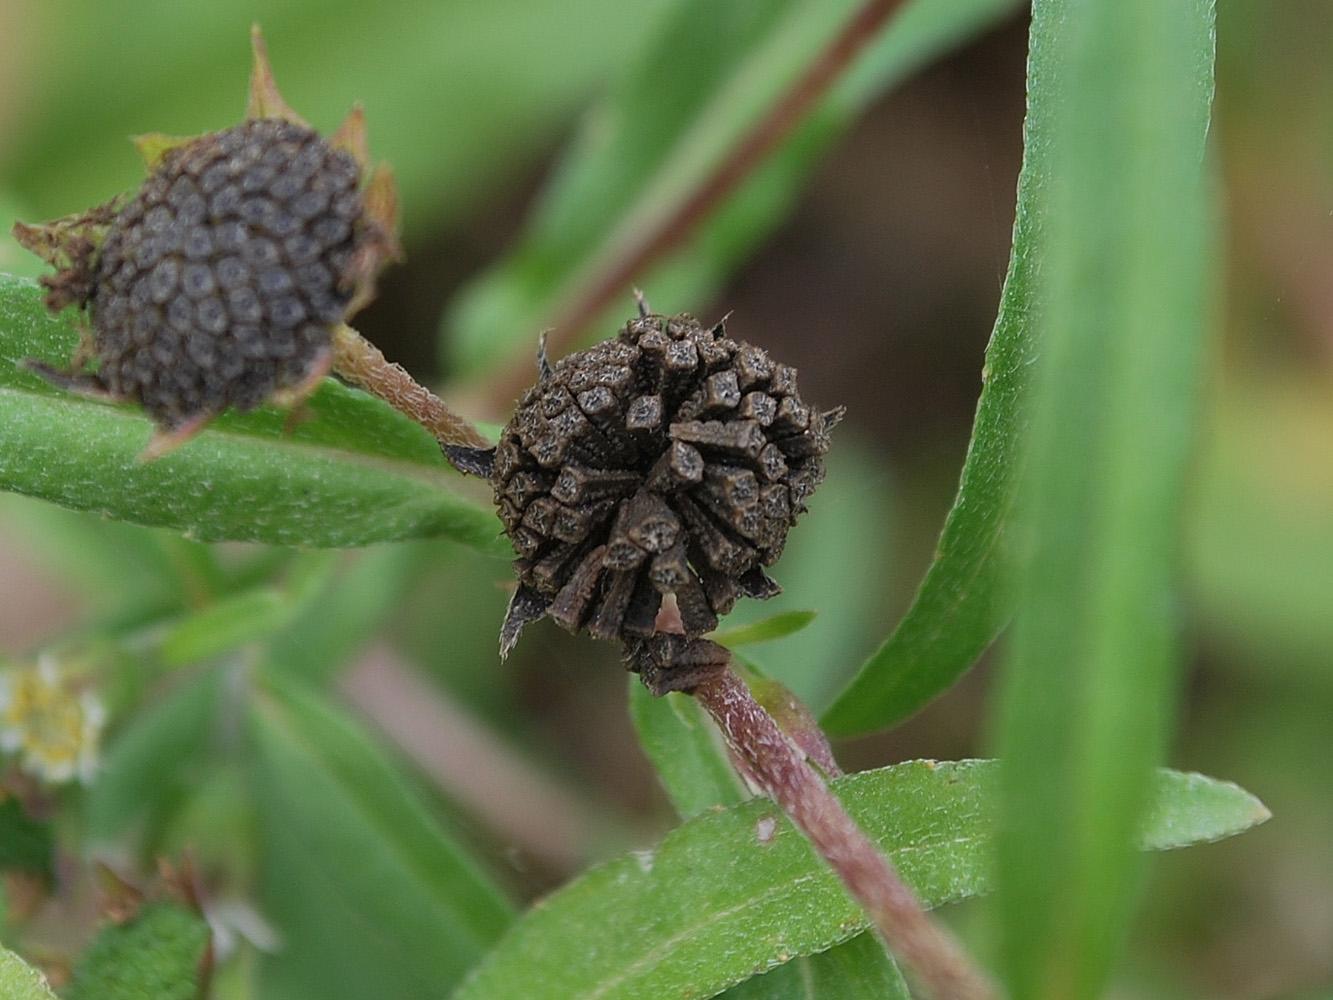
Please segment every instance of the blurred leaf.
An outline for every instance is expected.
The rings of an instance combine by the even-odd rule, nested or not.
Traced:
[[[1167,850],[1184,845],[1224,839],[1267,821],[1272,816],[1262,802],[1235,784],[1194,773],[1158,769],[1155,793],[1151,794],[1141,822],[1141,831],[1137,840],[1139,847],[1152,850]]]
[[[1285,677],[1333,691],[1333,615],[1333,519],[1333,455],[1327,444],[1333,421],[1333,396],[1325,379],[1262,376],[1247,370],[1243,377],[1228,380],[1215,395],[1204,452],[1191,485],[1188,560],[1190,595],[1211,658],[1223,666],[1266,678]]]
[[[403,601],[407,586],[432,554],[423,546],[407,544],[377,546],[355,554],[328,586],[312,600],[297,608],[295,617],[267,643],[266,659],[276,669],[292,672],[318,682],[327,681]]]
[[[189,1000],[206,994],[206,957],[211,935],[209,926],[200,913],[177,902],[156,901],[145,904],[128,922],[105,923],[80,956],[65,994],[68,1000]]]
[[[810,956],[801,956],[766,973],[746,980],[722,994],[728,1000],[911,1000],[908,988],[896,965],[873,933],[864,933],[826,951]]]
[[[516,250],[457,299],[445,322],[449,350],[465,376],[489,372],[504,360],[531,354],[534,337],[602,283],[615,267],[676,215],[811,64],[861,4],[856,0],[776,0],[740,5],[688,0],[679,4],[650,49],[610,96],[589,115]],[[684,247],[638,282],[669,312],[688,302],[699,302],[779,224],[819,155],[873,98],[922,64],[980,32],[1020,6],[1016,0],[916,0],[901,12],[789,141],[716,209]],[[615,328],[629,303],[609,310],[594,328]]]
[[[0,995],[9,1000],[57,1000],[56,994],[50,989],[42,973],[28,965],[12,952],[0,945]]]
[[[638,738],[678,813],[683,818],[689,818],[716,807],[736,805],[747,797],[731,764],[720,737],[708,716],[693,698],[674,692],[661,697],[652,696],[634,674],[629,677],[629,709]]]
[[[661,997],[702,998],[791,958],[824,950],[866,928],[865,916],[770,800],[755,799],[723,811],[702,814],[673,831],[653,850],[633,852],[588,872],[525,914],[454,995],[454,1000],[561,1000],[598,997],[602,1000],[656,1000]],[[994,761],[913,762],[837,779],[832,785],[851,815],[888,854],[904,879],[930,907],[990,890],[991,838],[997,804],[998,767]],[[1164,772],[1157,808],[1149,814],[1155,825],[1142,833],[1145,844],[1179,846],[1232,833],[1262,820],[1266,812],[1251,796],[1234,786],[1206,780],[1207,793]]]
[[[11,795],[0,801],[0,869],[37,875],[48,881],[53,877],[54,844],[50,820],[38,820],[29,815],[17,797]]]
[[[1047,230],[1039,242],[1014,248],[1041,261],[1037,365],[1015,525],[1020,600],[999,704],[1005,824],[998,848],[1002,966],[1012,1000],[1101,996],[1131,916],[1141,868],[1133,843],[1164,745],[1178,680],[1177,619],[1173,602],[1185,473],[1195,434],[1195,414],[1214,262],[1208,186],[1202,168],[1213,86],[1213,6],[1211,0],[1167,4],[1146,0],[1097,5],[1068,0],[1041,0],[1033,5],[1027,142],[1048,148],[1048,170],[1034,192],[1046,203]]]
[[[393,0],[371,6],[322,4],[312,0],[264,5],[260,15],[278,83],[291,106],[326,133],[331,131],[356,101],[366,106],[372,156],[392,163],[401,189],[408,235],[438,227],[440,218],[473,215],[499,183],[519,181],[589,94],[629,61],[671,0],[554,0],[537,4],[522,2],[424,4]],[[75,10],[46,5],[35,7],[15,45],[31,56],[31,81],[23,96],[26,114],[6,137],[5,159],[14,189],[45,216],[62,215],[97,203],[139,182],[143,170],[125,137],[148,132],[189,135],[238,123],[245,107],[250,27],[260,9],[245,0],[145,7],[132,0],[108,0]],[[552,53],[577,53],[577,58],[552,58]]]
[[[88,788],[85,810],[88,837],[95,843],[119,842],[132,823],[146,816],[150,829],[145,846],[152,851],[155,831],[161,827],[203,779],[205,772],[216,763],[219,742],[224,738],[223,700],[228,670],[211,669],[186,679],[159,701],[145,705],[114,731],[102,756],[96,781]]]
[[[299,995],[316,995],[331,999],[369,996],[439,997],[490,947],[510,920],[510,906],[463,849],[437,823],[376,746],[329,703],[301,685],[270,672],[251,712],[252,768],[262,854],[260,880],[264,911],[275,922],[284,941],[283,950],[265,961],[263,976]]]
[[[508,551],[493,513],[458,494],[461,478],[450,471],[430,434],[375,399],[327,380],[308,404],[309,417],[289,435],[283,432],[284,414],[270,410],[224,416],[188,444],[158,460],[143,464],[137,457],[149,438],[149,422],[129,406],[109,406],[59,391],[21,366],[24,359],[38,357],[60,367],[73,353],[73,334],[64,321],[47,314],[34,283],[0,275],[0,487],[68,506],[142,524],[169,526],[201,541],[243,540],[290,546],[331,547],[440,535],[493,552]]]
[[[799,610],[779,613],[769,616],[751,624],[722,630],[711,636],[712,640],[730,648],[780,639],[796,633],[807,627],[818,615],[818,611],[803,611]]]
[[[204,598],[215,579],[201,580],[195,560],[184,557],[181,550],[192,546],[207,551],[204,545],[192,543],[174,533],[105,519],[15,494],[0,494],[0,514],[39,562],[78,589],[80,597],[92,603],[98,613],[122,615],[150,607],[159,613],[182,609]]]
[[[245,643],[266,637],[286,626],[306,607],[333,570],[335,556],[329,553],[305,553],[294,562],[291,577],[283,587],[262,587],[223,598],[173,625],[161,640],[160,653],[165,666],[174,667],[203,661]]]

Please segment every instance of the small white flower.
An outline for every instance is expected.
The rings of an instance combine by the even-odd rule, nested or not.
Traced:
[[[85,784],[90,783],[96,771],[99,740],[105,720],[105,709],[90,690],[80,691],[63,676],[54,655],[43,653],[35,665],[11,667],[0,673],[0,749],[21,753],[21,766],[32,775],[54,784],[68,782],[77,776]]]

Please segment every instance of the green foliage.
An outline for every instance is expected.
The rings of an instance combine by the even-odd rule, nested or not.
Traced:
[[[648,51],[611,95],[591,112],[514,252],[464,292],[446,318],[447,345],[465,372],[484,371],[517,354],[529,355],[532,332],[555,321],[684,206],[826,46],[859,5],[851,0],[767,0],[738,7],[701,0],[680,2]],[[880,39],[785,145],[704,221],[687,245],[638,279],[665,311],[677,311],[676,302],[700,301],[767,236],[789,208],[795,190],[813,168],[818,156],[875,96],[926,61],[984,29],[1018,6],[1013,0],[968,0],[964,3],[917,0],[889,24]],[[594,330],[611,329],[623,319],[617,306],[602,315]]]
[[[1211,0],[1174,4],[1124,3],[1068,17],[1060,4],[1036,4],[1029,80],[1034,104],[1048,108],[1049,170],[1042,181],[1051,211],[1041,248],[1043,311],[1036,323],[1040,346],[1017,517],[1020,602],[1002,697],[1000,747],[1005,766],[1005,833],[998,848],[1005,970],[1012,997],[1092,997],[1101,994],[1131,915],[1141,865],[1130,844],[1168,733],[1179,672],[1178,621],[1171,605],[1186,465],[1194,439],[1201,356],[1214,263],[1208,186],[1201,171],[1212,93],[1213,6]],[[1133,77],[1115,70],[1134,65]]]
[[[110,406],[57,391],[22,365],[29,357],[66,367],[77,343],[69,326],[45,312],[36,284],[0,275],[0,427],[0,486],[23,494],[141,524],[169,526],[201,541],[242,540],[289,546],[333,547],[442,535],[498,553],[504,552],[493,513],[459,494],[458,480],[426,431],[377,401],[328,381],[309,402],[309,418],[288,434],[283,415],[275,411],[226,416],[188,445],[149,464],[137,458],[149,439],[149,421],[128,407]]]
[[[454,1000],[599,997],[616,1000],[660,997],[667,989],[682,997],[704,997],[794,956],[820,952],[866,928],[866,917],[772,802],[764,798],[696,817],[676,829],[652,850],[634,852],[592,870],[525,914],[454,996]],[[991,761],[935,762],[917,761],[837,779],[832,785],[849,812],[880,846],[926,905],[933,906],[990,891],[993,885],[991,847],[997,801],[998,767]],[[1139,846],[1177,846],[1229,836],[1268,818],[1265,808],[1242,789],[1205,779],[1209,792],[1195,795],[1197,777],[1165,773],[1158,780],[1151,826],[1138,832]]]
[[[207,923],[197,911],[177,902],[158,901],[145,904],[124,923],[107,923],[82,953],[67,994],[69,1000],[194,1000],[205,991],[211,933]]]
[[[51,990],[42,974],[25,963],[11,951],[0,945],[0,994],[11,1000],[56,1000],[56,995]]]
[[[44,309],[32,264],[1,243],[0,303],[0,488],[12,492],[0,512],[86,607],[84,621],[48,642],[111,712],[97,779],[82,791],[43,789],[32,801],[57,814],[49,824],[16,796],[0,804],[5,866],[48,872],[53,838],[74,857],[105,848],[150,869],[159,854],[197,851],[215,898],[243,899],[262,928],[222,961],[227,1000],[562,997],[810,1000],[909,996],[901,973],[847,893],[768,799],[749,799],[710,720],[689,696],[654,698],[631,676],[628,706],[638,740],[681,822],[649,849],[624,853],[627,823],[580,786],[573,807],[603,821],[580,851],[611,859],[584,872],[505,870],[511,832],[497,843],[369,730],[340,674],[377,635],[424,649],[436,681],[498,731],[461,752],[447,731],[429,749],[391,732],[429,776],[507,796],[490,768],[519,746],[526,767],[550,736],[529,718],[551,689],[532,679],[520,706],[511,672],[491,660],[510,552],[482,485],[452,471],[429,433],[369,395],[327,379],[293,426],[275,409],[224,416],[175,453],[139,462],[152,427],[134,408],[68,395],[35,376],[25,359],[68,366],[78,334]],[[785,589],[771,604],[742,606],[716,639],[738,648],[819,710],[830,733],[854,736],[901,721],[952,686],[1015,617],[993,730],[1004,761],[909,762],[836,779],[837,795],[930,907],[995,890],[1001,971],[1012,999],[1104,993],[1144,881],[1140,854],[1228,837],[1266,820],[1265,806],[1231,783],[1160,768],[1178,686],[1176,560],[1203,362],[1215,251],[1204,149],[1213,74],[1210,1],[1034,2],[1023,160],[1013,240],[968,453],[934,558],[900,624],[884,639],[887,569],[897,527],[884,461],[840,426],[825,482],[774,573]],[[288,98],[324,125],[359,95],[367,101],[375,154],[392,160],[402,181],[409,238],[458,221],[526,169],[594,88],[602,88],[512,249],[444,306],[445,349],[471,391],[502,399],[546,323],[570,337],[614,329],[625,306],[588,321],[602,288],[639,283],[665,311],[703,304],[779,227],[824,153],[888,87],[1021,8],[1015,0],[910,0],[784,139],[662,256],[629,276],[623,267],[673,226],[863,5],[849,1],[515,3],[309,12],[290,4],[263,25]],[[152,129],[188,133],[230,122],[246,67],[221,26],[249,25],[236,2],[172,8],[148,23],[115,0],[65,29],[40,78],[51,119],[8,150],[0,213],[21,202],[61,213],[110,196],[138,170],[121,134]],[[1250,550],[1231,537],[1278,503],[1254,489],[1251,457],[1215,453],[1192,547],[1202,608],[1326,687],[1327,616],[1310,588],[1281,569],[1255,574],[1272,542],[1314,577],[1327,526],[1309,511]],[[100,933],[78,959],[70,997],[194,997],[209,930],[193,911],[160,901]],[[0,994],[52,1000],[39,976],[0,948]],[[545,885],[573,876],[523,913],[507,883]],[[1287,628],[1290,607],[1308,607],[1301,630]],[[558,665],[562,648],[524,640]]]
[[[50,823],[37,820],[27,813],[18,799],[11,797],[0,802],[0,870],[25,872],[49,879],[53,876],[54,841]]]

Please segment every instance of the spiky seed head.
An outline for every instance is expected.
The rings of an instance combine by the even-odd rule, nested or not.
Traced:
[[[524,624],[547,614],[568,629],[636,645],[651,635],[665,595],[673,595],[687,638],[711,631],[741,596],[766,599],[780,590],[764,571],[780,556],[788,533],[823,477],[830,430],[842,412],[823,413],[800,400],[793,368],[775,362],[761,349],[727,337],[722,324],[707,329],[692,317],[645,314],[630,321],[614,338],[562,359],[522,398],[493,455],[452,449],[458,465],[489,474],[499,514],[519,558],[513,563],[520,582],[502,630],[502,652],[508,653]]]

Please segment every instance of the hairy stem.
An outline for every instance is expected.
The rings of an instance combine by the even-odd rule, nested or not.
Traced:
[[[387,360],[381,351],[350,327],[341,324],[334,332],[333,343],[334,352],[333,371],[391,406],[423,426],[443,445],[461,445],[474,448],[489,448],[490,444],[470,421],[453,411],[437,396],[419,383],[402,367]]]
[[[905,0],[866,0],[805,71],[703,181],[657,226],[646,230],[628,252],[616,256],[608,268],[592,276],[552,319],[548,348],[559,357],[608,304],[626,292],[635,276],[682,242],[797,127]],[[530,367],[526,362],[504,369],[488,386],[487,401],[498,409],[505,407],[530,383]]]
[[[993,1000],[997,992],[945,928],[933,921],[881,852],[840,805],[818,773],[753,696],[747,686],[728,665],[708,674],[692,693],[717,722],[732,749],[763,790],[778,803],[861,904],[892,951],[939,1000]]]

